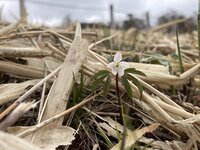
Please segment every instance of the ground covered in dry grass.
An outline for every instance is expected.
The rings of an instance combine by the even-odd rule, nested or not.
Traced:
[[[199,88],[200,84],[199,71],[200,67],[197,34],[196,30],[191,33],[179,34],[179,40],[180,52],[178,52],[177,43],[177,37],[175,33],[169,34],[162,32],[161,28],[157,28],[144,31],[139,31],[135,29],[130,29],[127,31],[122,31],[103,29],[87,29],[81,30],[80,24],[74,25],[64,29],[53,29],[45,27],[35,27],[24,23],[21,19],[20,21],[14,24],[6,25],[2,25],[0,29],[0,127],[0,145],[3,149],[35,149],[73,149],[120,149],[121,145],[126,149],[199,149],[200,135],[199,117],[200,105]],[[103,69],[107,69],[107,65],[117,51],[121,51],[124,61],[128,62],[129,66],[141,71],[147,75],[145,76],[132,74],[140,83],[143,87],[142,97],[140,100],[140,92],[136,86],[130,81],[131,90],[133,97],[129,99],[120,79],[119,82],[120,96],[124,109],[124,115],[125,124],[120,121],[119,107],[116,95],[115,79],[112,75],[111,84],[107,96],[103,96],[104,81],[100,82],[95,90],[92,87],[93,79],[94,74]]]

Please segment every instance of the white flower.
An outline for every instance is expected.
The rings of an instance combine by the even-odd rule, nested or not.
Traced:
[[[123,61],[120,60],[122,60],[122,56],[121,52],[117,52],[114,57],[114,62],[109,63],[107,66],[109,68],[110,68],[113,74],[115,75],[119,74],[117,75],[122,76],[124,75],[124,70],[128,68],[129,67],[128,63],[127,63]]]

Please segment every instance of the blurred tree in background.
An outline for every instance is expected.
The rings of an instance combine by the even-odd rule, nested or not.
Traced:
[[[186,18],[184,15],[180,14],[175,11],[170,11],[172,12],[169,12],[165,14],[164,14],[158,18],[158,23],[159,25],[165,23],[175,20],[180,19],[185,19],[187,19],[183,22],[178,24],[179,32],[183,33],[184,32],[191,32],[196,29],[197,25],[196,27],[196,21],[195,17]],[[171,27],[166,28],[166,32],[171,33],[172,31],[173,33],[175,28],[171,26]]]
[[[131,14],[127,14],[128,19],[127,17],[127,19],[123,21],[123,29],[128,29],[133,27],[139,29],[144,29],[145,27],[145,25],[144,20],[134,17],[135,16]]]

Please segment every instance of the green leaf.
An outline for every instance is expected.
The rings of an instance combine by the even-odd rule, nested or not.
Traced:
[[[125,89],[126,93],[127,93],[129,98],[132,98],[132,90],[130,85],[128,81],[126,75],[128,74],[124,74],[121,79],[122,79],[122,83]]]
[[[110,75],[108,74],[104,74],[98,78],[94,78],[93,80],[95,81],[92,83],[92,87],[90,88],[92,88],[92,92],[94,92],[101,81],[102,81],[108,76]]]
[[[101,70],[95,74],[93,78],[94,79],[101,78],[101,77],[109,74],[111,73],[107,70]]]
[[[129,74],[127,74],[127,78],[133,82],[133,84],[135,84],[138,89],[140,93],[140,99],[142,99],[142,96],[143,88],[140,82],[133,76]]]
[[[143,76],[147,77],[146,76],[146,74],[145,74],[141,71],[138,70],[134,68],[129,68],[124,70],[126,71],[124,72],[128,73],[137,74]]]
[[[111,75],[109,75],[106,80],[104,87],[103,94],[103,95],[105,98],[109,90],[111,82]]]

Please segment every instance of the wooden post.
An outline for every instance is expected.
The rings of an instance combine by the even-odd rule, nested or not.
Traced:
[[[19,4],[20,14],[20,18],[24,17],[26,15],[26,11],[25,2],[24,0],[19,0]]]
[[[114,16],[113,5],[111,3],[110,8],[110,28],[113,29],[115,28]]]
[[[149,29],[150,27],[150,21],[149,12],[146,12],[145,15],[146,25],[146,29]]]

